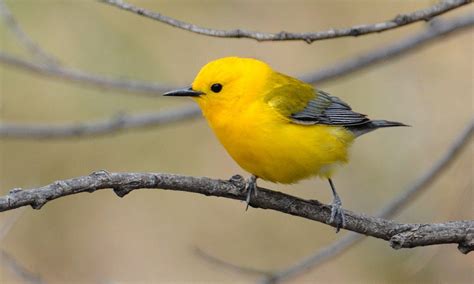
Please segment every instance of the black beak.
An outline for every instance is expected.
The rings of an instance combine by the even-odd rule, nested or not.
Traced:
[[[204,93],[197,91],[196,91],[189,87],[190,88],[186,88],[170,91],[163,94],[165,96],[183,96],[194,97],[198,97]]]

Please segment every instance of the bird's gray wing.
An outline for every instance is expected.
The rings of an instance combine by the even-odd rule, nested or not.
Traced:
[[[291,120],[295,123],[308,125],[319,124],[345,126],[350,126],[361,125],[370,122],[366,115],[354,112],[349,105],[337,97],[332,96],[325,92],[317,89],[317,96],[309,101],[304,109],[290,115]]]

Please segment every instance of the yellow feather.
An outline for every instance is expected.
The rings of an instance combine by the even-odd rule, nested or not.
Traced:
[[[205,94],[195,98],[210,126],[222,144],[235,161],[245,170],[262,179],[280,183],[293,183],[299,180],[313,176],[329,177],[335,165],[348,162],[348,148],[354,139],[354,135],[343,127],[317,124],[313,125],[303,125],[292,122],[287,116],[293,112],[302,110],[308,101],[315,96],[314,88],[298,80],[273,71],[268,65],[258,60],[231,57],[213,61],[202,68],[192,85],[192,89]],[[290,92],[282,92],[283,97],[267,95],[282,86]],[[222,84],[222,91],[215,93],[209,88],[216,83]]]

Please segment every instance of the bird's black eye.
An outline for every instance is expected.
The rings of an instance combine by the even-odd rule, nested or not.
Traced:
[[[215,93],[219,93],[222,89],[222,85],[220,83],[216,83],[211,86],[211,90]]]

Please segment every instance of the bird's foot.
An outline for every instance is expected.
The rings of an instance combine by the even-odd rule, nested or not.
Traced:
[[[246,201],[246,209],[245,209],[247,212],[250,202],[251,196],[252,194],[256,196],[257,196],[257,185],[256,180],[257,182],[257,177],[253,175],[247,180],[246,188],[247,192]]]
[[[330,224],[334,224],[336,227],[336,233],[340,232],[340,228],[344,228],[346,224],[345,219],[345,215],[343,211],[341,199],[337,196],[336,195],[331,204],[331,216],[329,222]]]

